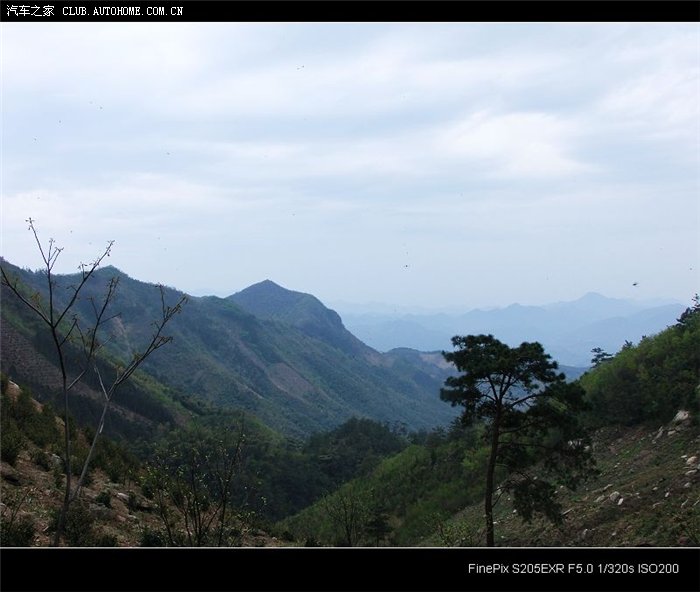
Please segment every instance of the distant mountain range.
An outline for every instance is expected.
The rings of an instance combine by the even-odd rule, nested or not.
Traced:
[[[656,304],[652,305],[634,301],[608,298],[596,293],[589,293],[577,300],[541,306],[523,306],[518,304],[489,310],[476,309],[462,314],[423,314],[349,313],[342,315],[349,330],[361,340],[380,351],[387,351],[399,347],[405,347],[428,351],[451,349],[451,337],[455,335],[490,333],[510,345],[516,345],[524,341],[540,341],[555,360],[566,365],[584,367],[590,364],[592,348],[600,347],[612,354],[618,351],[627,340],[635,342],[645,335],[655,334],[672,324],[687,306],[679,303]]]

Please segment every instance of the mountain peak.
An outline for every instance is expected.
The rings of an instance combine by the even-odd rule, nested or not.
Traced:
[[[288,290],[270,279],[266,279],[262,281],[252,285],[245,289],[259,288],[270,289],[279,289],[283,290],[288,291]]]
[[[346,330],[339,315],[327,307],[313,295],[289,290],[267,279],[228,297],[232,301],[248,312],[261,319],[281,322],[295,327],[310,336],[321,339],[327,343],[344,350],[354,352],[366,347]]]

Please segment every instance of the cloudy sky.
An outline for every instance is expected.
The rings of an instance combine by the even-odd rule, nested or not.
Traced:
[[[374,24],[94,23],[80,24],[2,23],[2,255],[16,264],[36,269],[41,264],[24,219],[34,218],[42,236],[64,246],[60,271],[70,272],[97,253],[107,240],[116,240],[111,263],[137,279],[164,283],[195,294],[228,295],[267,277],[291,289],[312,293],[325,302],[377,302],[433,308],[533,304],[574,299],[591,290],[619,298],[676,298],[687,304],[700,287],[700,29],[697,24]]]

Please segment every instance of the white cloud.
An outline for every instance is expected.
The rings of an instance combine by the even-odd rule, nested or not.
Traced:
[[[439,145],[456,157],[483,163],[482,167],[490,169],[488,175],[495,177],[506,175],[517,177],[560,176],[590,171],[592,167],[576,160],[571,156],[573,144],[576,138],[577,126],[556,116],[543,113],[521,113],[491,114],[487,112],[480,112],[469,116],[448,129],[439,141]]]
[[[626,255],[642,248],[647,269],[656,269],[670,287],[667,262],[643,244],[697,245],[697,207],[698,177],[700,35],[697,27],[684,25],[374,24],[242,24],[114,25],[2,25],[3,139],[3,255],[19,261],[27,250],[24,219],[31,214],[48,236],[65,237],[73,252],[113,237],[125,271],[177,285],[176,263],[195,271],[197,287],[218,284],[224,292],[267,277],[332,298],[364,300],[343,292],[372,283],[373,298],[427,304],[457,290],[453,272],[463,264],[480,273],[527,264],[556,249],[562,278],[574,263],[611,251]],[[586,282],[594,282],[596,265],[586,267]],[[413,258],[409,272],[402,259],[408,251]],[[236,278],[219,277],[222,266]],[[581,292],[604,287],[582,284]]]

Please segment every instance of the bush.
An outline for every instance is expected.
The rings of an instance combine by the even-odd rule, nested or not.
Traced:
[[[95,499],[95,503],[101,504],[108,508],[111,508],[111,495],[108,490],[104,490],[97,495]]]
[[[165,539],[161,532],[151,529],[147,526],[144,530],[141,537],[140,546],[143,547],[160,547],[165,546]]]
[[[101,547],[118,547],[118,540],[114,535],[103,533],[97,539],[94,546]]]
[[[0,546],[5,547],[24,547],[31,546],[35,533],[35,524],[33,520],[30,516],[25,515],[17,519],[7,520],[4,517],[0,523]]]
[[[50,471],[52,469],[52,465],[51,460],[49,456],[45,451],[41,450],[37,450],[32,453],[32,461],[37,465],[46,471]]]
[[[14,467],[20,452],[25,446],[26,440],[19,428],[15,420],[3,414],[3,420],[0,427],[0,458]]]
[[[94,520],[85,501],[80,500],[73,502],[66,517],[66,521],[64,531],[65,539],[69,546],[78,547],[84,547],[95,546],[97,539],[94,529]],[[56,509],[53,516],[50,527],[54,532],[57,528],[60,513],[60,509]]]

